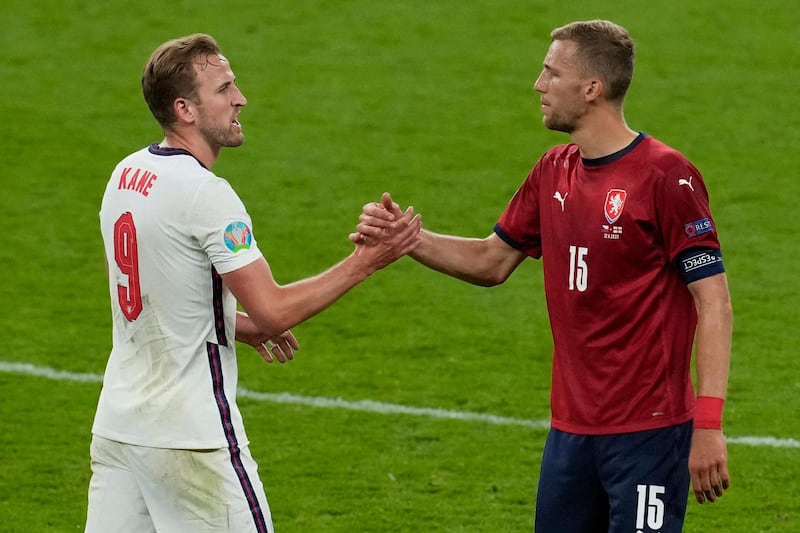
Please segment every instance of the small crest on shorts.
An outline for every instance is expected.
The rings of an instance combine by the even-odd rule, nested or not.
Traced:
[[[247,250],[250,248],[252,240],[252,233],[248,225],[241,221],[237,221],[228,225],[225,230],[224,235],[224,242],[226,247],[231,251],[236,253],[242,250]]]
[[[626,191],[622,189],[610,189],[607,194],[604,206],[604,211],[605,217],[609,224],[614,224],[619,219],[622,214],[627,195]]]

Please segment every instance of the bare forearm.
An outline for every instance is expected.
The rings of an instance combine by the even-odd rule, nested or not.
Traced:
[[[249,319],[259,331],[270,336],[278,335],[304,321],[330,306],[340,297],[375,271],[354,253],[318,275],[285,285],[279,285],[273,282],[267,283],[263,280],[272,280],[268,265],[263,261],[222,277],[225,282],[236,296],[239,302],[247,312]]]
[[[351,255],[327,270],[317,275],[278,287],[280,307],[277,314],[274,327],[288,329],[312,317],[330,306],[351,289],[366,279],[372,272],[360,265],[355,256]]]
[[[730,363],[732,328],[732,309],[724,273],[708,280],[703,291],[693,290],[698,317],[696,337],[696,366],[699,396],[726,397]]]
[[[698,395],[726,398],[731,348],[732,316],[729,305],[727,308],[717,309],[708,309],[699,317],[696,338],[696,365],[698,384]]]
[[[422,244],[410,255],[418,262],[434,270],[476,285],[491,286],[503,283],[525,256],[509,247],[494,235],[482,239],[447,235],[421,230]]]

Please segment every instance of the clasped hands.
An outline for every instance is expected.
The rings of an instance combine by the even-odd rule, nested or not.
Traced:
[[[421,216],[414,213],[414,207],[410,206],[403,212],[398,204],[394,202],[389,192],[384,192],[380,202],[371,202],[364,205],[355,233],[350,233],[349,238],[353,243],[371,246],[381,242],[386,242],[405,231],[410,233],[413,238],[414,248],[420,243],[418,234],[421,227]]]

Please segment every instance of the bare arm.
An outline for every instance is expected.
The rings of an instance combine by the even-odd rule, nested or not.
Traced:
[[[694,299],[698,317],[696,340],[697,395],[725,399],[727,391],[731,348],[732,324],[732,310],[726,276],[722,273],[689,284],[689,289]],[[727,452],[725,439],[721,430],[696,428],[694,432],[689,461],[689,467],[695,496],[699,503],[706,501],[714,502],[730,485],[730,478],[727,468]]]
[[[732,310],[726,275],[722,273],[696,281],[688,286],[694,298],[698,316],[696,340],[696,365],[699,396],[712,396],[722,398],[726,398],[729,371],[732,329]]]
[[[525,258],[525,254],[508,245],[494,233],[482,239],[453,236],[434,233],[426,230],[421,230],[422,243],[411,255],[415,260],[432,269],[476,285],[491,286],[503,283],[508,277]]]
[[[421,230],[421,243],[410,255],[420,263],[432,269],[473,284],[487,286],[503,283],[519,264],[525,259],[526,255],[507,244],[494,233],[482,239],[447,235]],[[371,203],[364,206],[358,227],[358,232],[349,236],[353,242],[377,242],[391,235],[393,231],[392,224],[401,214],[398,204],[394,203],[388,193],[384,193],[381,203]]]
[[[397,222],[398,229],[389,240],[368,246],[364,243],[358,243],[353,253],[325,271],[315,276],[285,285],[277,284],[266,260],[262,258],[246,266],[222,275],[223,282],[230,289],[257,329],[269,338],[277,337],[294,326],[319,313],[356,285],[373,273],[413,250],[419,243],[420,218],[414,215],[413,210],[408,210]]]

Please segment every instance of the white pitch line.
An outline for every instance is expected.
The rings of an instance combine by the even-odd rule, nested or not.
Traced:
[[[527,427],[537,429],[549,429],[549,420],[532,420],[504,417],[498,415],[449,410],[437,408],[415,407],[370,400],[346,400],[342,398],[316,397],[305,396],[289,393],[268,393],[251,391],[240,387],[238,393],[238,397],[283,404],[297,404],[322,408],[342,409],[383,414],[399,414],[440,419],[480,422],[495,425],[511,425]]]
[[[383,414],[397,414],[438,419],[476,422],[494,425],[518,426],[536,429],[549,429],[549,421],[513,418],[497,415],[423,407],[415,407],[370,400],[349,400],[338,398],[307,396],[284,392],[276,393],[253,391],[239,387],[238,397],[252,400],[282,404],[294,404],[320,408],[338,409]],[[90,373],[77,373],[24,363],[0,361],[0,372],[19,374],[61,381],[92,383],[102,383],[102,375]],[[725,436],[728,443],[760,447],[783,448],[800,448],[800,440],[792,438],[780,438],[769,436]]]

